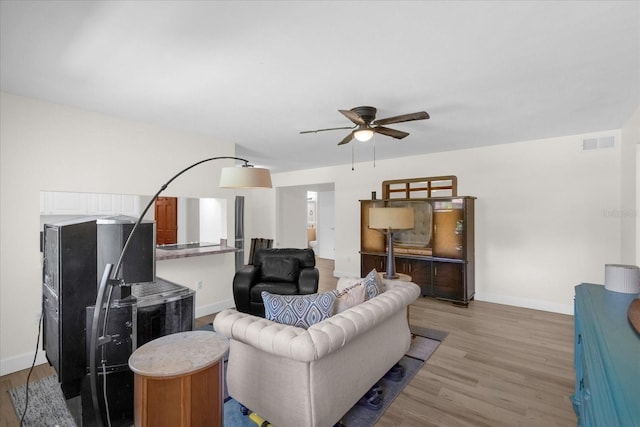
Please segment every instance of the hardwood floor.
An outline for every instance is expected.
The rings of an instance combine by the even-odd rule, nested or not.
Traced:
[[[335,289],[337,284],[338,278],[333,276],[334,266],[334,261],[328,259],[316,258],[316,265],[319,271],[319,281],[318,292],[326,292]]]
[[[467,308],[428,298],[419,298],[410,308],[410,324],[447,331],[449,335],[376,425],[386,426],[575,426],[577,421],[570,400],[574,385],[573,352],[573,316],[564,315],[478,301],[472,301]]]
[[[378,427],[393,426],[576,426],[576,419],[570,400],[574,385],[573,354],[573,316],[564,315],[478,301],[474,301],[466,308],[429,298],[419,298],[410,308],[410,321],[412,325],[448,331],[448,336],[432,356],[377,423]],[[18,426],[8,393],[9,389],[25,383],[27,374],[26,370],[0,377],[0,427],[14,427]],[[337,282],[333,275],[333,261],[318,259],[321,292],[334,288]],[[32,376],[35,380],[53,372],[47,365],[40,365]],[[196,319],[197,326],[210,322],[214,315]]]

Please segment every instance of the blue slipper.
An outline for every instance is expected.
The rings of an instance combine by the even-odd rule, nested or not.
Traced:
[[[403,366],[398,363],[392,367],[384,376],[385,379],[389,379],[389,380],[397,382],[401,381],[405,374],[405,371]]]
[[[369,391],[366,395],[361,398],[358,402],[359,405],[362,405],[372,410],[378,410],[382,408],[383,404],[383,400],[381,396],[377,392],[373,392]]]

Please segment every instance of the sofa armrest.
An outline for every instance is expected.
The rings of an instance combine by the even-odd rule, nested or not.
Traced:
[[[319,270],[314,267],[312,268],[304,268],[300,270],[300,274],[298,280],[298,288],[299,294],[312,294],[318,292],[319,278]]]
[[[237,310],[246,313],[250,312],[250,291],[252,286],[257,283],[260,272],[260,268],[253,265],[246,265],[239,269],[234,276],[232,288],[233,288],[233,295]]]
[[[398,282],[376,297],[305,329],[281,324],[231,309],[222,311],[214,318],[214,330],[223,335],[269,353],[304,362],[317,360],[341,348],[358,335],[364,333],[384,321],[416,300],[420,293],[420,289],[416,284],[409,282]]]

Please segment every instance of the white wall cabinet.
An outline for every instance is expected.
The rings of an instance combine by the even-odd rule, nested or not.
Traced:
[[[55,192],[46,192],[42,198],[41,196],[41,214],[48,215],[84,215],[88,213],[87,200],[87,193]]]
[[[88,193],[57,192],[41,192],[40,197],[40,215],[98,215],[102,216],[113,215],[124,215],[135,216],[139,215],[140,196],[130,195],[108,194]]]

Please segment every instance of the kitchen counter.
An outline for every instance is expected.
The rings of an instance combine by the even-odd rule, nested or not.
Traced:
[[[182,249],[163,249],[160,247],[156,247],[156,259],[157,261],[192,257],[237,252],[237,248],[233,247],[218,245],[212,245],[208,246]]]

